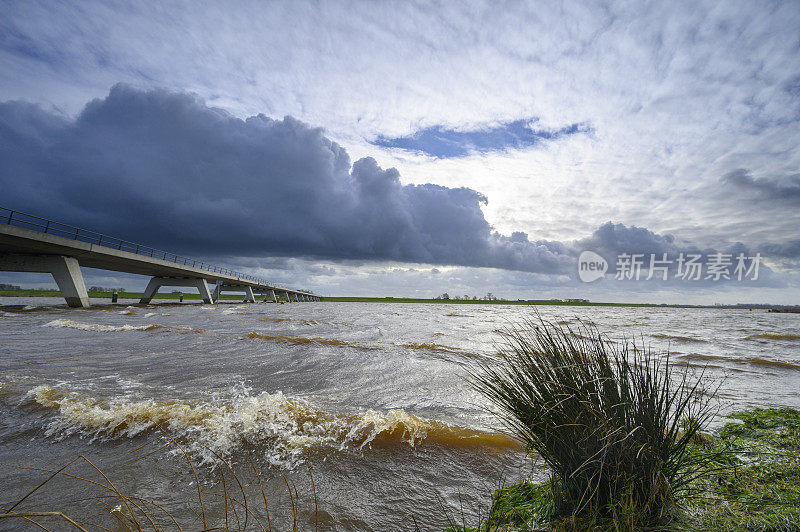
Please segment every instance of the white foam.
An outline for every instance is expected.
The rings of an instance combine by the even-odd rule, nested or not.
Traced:
[[[64,387],[41,385],[29,390],[27,397],[43,407],[57,409],[59,414],[47,425],[46,434],[60,439],[72,435],[104,440],[122,437],[133,437],[147,430],[162,426],[175,436],[187,438],[190,449],[205,461],[214,461],[213,451],[225,456],[244,443],[267,445],[266,455],[275,466],[293,467],[302,461],[303,452],[310,447],[319,446],[360,449],[370,445],[380,433],[391,434],[412,446],[425,437],[430,429],[443,425],[418,418],[401,410],[393,410],[383,413],[371,409],[352,415],[331,414],[317,409],[304,400],[288,397],[281,392],[252,395],[246,390],[237,390],[229,400],[193,403],[181,401],[132,400],[128,397],[99,398],[71,391]]]
[[[109,332],[124,331],[141,331],[150,330],[163,327],[157,324],[139,325],[140,326],[128,325],[116,326],[108,325],[84,323],[66,319],[56,319],[43,325],[47,327],[64,328],[70,328],[89,331]]]

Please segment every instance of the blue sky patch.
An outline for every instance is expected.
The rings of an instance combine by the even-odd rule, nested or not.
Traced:
[[[522,119],[487,128],[468,131],[459,131],[438,126],[428,127],[407,136],[390,138],[381,135],[369,143],[377,146],[415,151],[439,158],[450,158],[466,156],[473,152],[485,152],[509,149],[520,149],[534,145],[544,140],[552,140],[560,137],[591,131],[586,124],[575,123],[556,130],[536,129],[536,120]]]

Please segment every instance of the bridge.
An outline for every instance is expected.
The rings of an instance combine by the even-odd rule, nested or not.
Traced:
[[[215,303],[223,291],[245,292],[245,302],[256,302],[255,295],[263,296],[263,302],[278,302],[279,298],[289,301],[319,301],[320,297],[310,293],[277,286],[259,278],[167,252],[43,218],[0,207],[0,271],[51,273],[69,307],[89,307],[90,303],[80,266],[152,276],[141,297],[140,304],[149,303],[160,287],[197,287],[204,303]],[[209,285],[214,287],[213,294]]]

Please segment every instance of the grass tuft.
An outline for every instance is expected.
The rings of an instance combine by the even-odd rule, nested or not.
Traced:
[[[633,342],[611,343],[593,326],[580,323],[573,327],[539,319],[505,331],[501,362],[481,364],[472,374],[473,386],[491,401],[510,432],[544,460],[553,475],[547,486],[523,486],[502,493],[495,499],[496,505],[511,502],[526,489],[536,507],[532,513],[542,524],[560,522],[567,528],[608,527],[625,530],[662,525],[669,521],[686,489],[709,459],[704,453],[690,452],[690,445],[700,437],[700,431],[712,416],[711,397],[701,386],[702,375],[693,379],[686,367],[678,368],[672,364],[668,354],[660,356]],[[489,517],[487,526],[495,525]]]

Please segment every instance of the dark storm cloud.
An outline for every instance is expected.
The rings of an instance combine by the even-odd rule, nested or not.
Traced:
[[[800,204],[800,174],[790,175],[781,180],[771,180],[762,178],[758,179],[753,177],[748,169],[738,169],[727,174],[722,178],[724,182],[749,195],[749,199],[763,199],[789,202],[793,204]]]
[[[159,90],[143,91],[117,84],[106,98],[91,101],[74,120],[22,102],[0,103],[0,205],[52,218],[142,243],[197,256],[306,256],[339,259],[390,260],[491,267],[550,273],[561,272],[573,264],[569,249],[559,242],[531,242],[523,232],[507,238],[494,232],[480,209],[486,198],[474,190],[430,185],[402,185],[396,169],[383,169],[370,157],[352,163],[346,151],[318,130],[289,116],[279,121],[260,115],[241,120],[190,95]]]
[[[762,245],[759,249],[764,253],[772,257],[787,259],[800,259],[800,238],[782,243],[767,243]]]
[[[661,263],[668,267],[668,277],[667,282],[686,287],[697,286],[711,286],[724,282],[737,282],[734,272],[740,255],[745,259],[745,264],[748,268],[752,263],[752,258],[759,252],[764,253],[764,249],[754,250],[739,241],[720,248],[700,247],[679,240],[670,234],[659,234],[645,228],[605,222],[591,236],[574,242],[574,249],[578,252],[585,250],[593,251],[604,257],[608,263],[610,273],[617,273],[619,256],[637,254],[641,255],[643,278],[647,275],[652,260],[659,261],[666,259],[669,263]],[[689,281],[678,278],[678,259],[682,254],[686,261],[693,255],[700,255],[698,261],[703,264],[701,279]],[[746,277],[745,282],[751,284],[757,283],[761,286],[784,286],[784,282],[776,277],[771,269],[763,263],[764,255],[759,262],[758,280],[753,280],[751,275]],[[708,274],[707,264],[721,254],[720,260],[730,261],[729,278],[711,279],[706,278]]]

